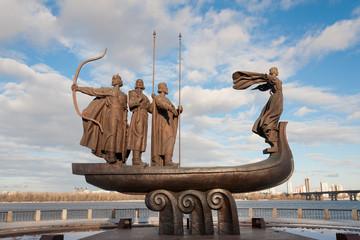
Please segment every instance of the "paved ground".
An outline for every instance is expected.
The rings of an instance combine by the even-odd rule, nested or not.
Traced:
[[[240,235],[218,235],[216,234],[207,236],[203,235],[189,235],[185,229],[184,236],[178,236],[158,235],[158,227],[142,227],[144,228],[120,229],[116,229],[97,234],[86,238],[82,238],[82,240],[96,240],[100,239],[113,240],[118,240],[120,235],[122,239],[145,240],[151,239],[154,240],[170,240],[193,239],[216,240],[237,240],[241,239],[243,240],[247,239],[270,240],[307,240],[313,238],[309,238],[285,232],[277,231],[270,229],[253,229],[249,227],[241,227],[240,231]]]
[[[0,237],[19,236],[30,234],[40,234],[60,232],[79,231],[84,231],[102,229],[115,229],[120,219],[103,219],[81,220],[64,220],[44,221],[14,222],[8,223],[4,222],[0,222]],[[313,219],[274,219],[272,218],[266,219],[265,220],[267,227],[292,227],[322,228],[357,231],[360,232],[360,221],[350,221],[346,220],[340,221]],[[157,218],[151,218],[153,219],[138,219],[138,222],[135,221],[133,230],[128,231],[136,236],[137,232],[142,231],[140,226],[144,227],[157,226]],[[251,218],[241,218],[239,219],[241,230],[241,237],[232,239],[246,239],[247,234],[253,234],[253,231],[250,227]],[[256,232],[257,236],[261,236],[261,234],[265,234],[269,236],[267,237],[280,235],[278,232],[270,232],[274,230],[268,228],[266,231],[260,230]],[[197,238],[200,239],[222,239],[208,236],[200,236],[204,238]],[[188,239],[190,238],[185,236],[181,238],[173,238],[176,239]],[[276,238],[259,238],[262,239],[278,239]],[[150,234],[153,230],[149,230],[147,234]],[[149,221],[150,220],[150,224],[144,224]],[[282,235],[286,235],[283,231]],[[157,230],[155,230],[157,236]]]

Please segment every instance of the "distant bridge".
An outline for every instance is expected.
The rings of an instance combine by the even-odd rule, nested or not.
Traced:
[[[295,193],[291,193],[294,195],[298,195],[305,196],[306,198],[306,200],[312,200],[313,197],[315,201],[316,200],[321,200],[321,196],[324,194],[328,194],[330,197],[332,201],[337,201],[338,195],[341,194],[348,194],[349,197],[351,201],[355,201],[357,200],[357,196],[360,192],[360,190],[344,190],[342,191],[335,191],[313,192]]]

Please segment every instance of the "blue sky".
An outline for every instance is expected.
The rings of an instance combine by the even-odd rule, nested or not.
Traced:
[[[107,0],[103,1],[67,0],[56,1],[34,0],[1,0],[0,5],[0,121],[0,190],[71,192],[74,187],[96,188],[88,185],[83,177],[72,175],[71,162],[105,162],[91,155],[90,150],[78,145],[83,131],[81,120],[74,110],[70,88],[77,66],[85,59],[98,56],[108,47],[108,52],[103,59],[85,65],[81,71],[78,82],[80,86],[110,86],[112,74],[120,73],[124,81],[123,92],[133,89],[137,77],[144,79],[147,96],[152,93],[152,59],[153,31],[156,30],[156,51],[155,84],[164,81],[169,85],[169,98],[178,105],[178,34],[182,33],[182,81],[181,100],[184,110],[181,121],[182,166],[235,166],[266,159],[261,150],[267,147],[263,139],[251,133],[252,125],[269,97],[268,93],[247,90],[239,91],[232,89],[232,72],[241,70],[265,73],[274,65],[279,68],[279,78],[283,81],[284,110],[280,120],[288,121],[287,136],[294,156],[295,170],[291,179],[293,187],[304,184],[304,177],[310,177],[312,191],[319,188],[321,180],[341,185],[346,189],[360,189],[359,177],[360,169],[360,78],[358,73],[360,58],[360,1],[322,0],[306,0],[168,1],[123,1]],[[92,98],[78,93],[78,100],[81,110],[88,105]],[[148,150],[143,156],[145,161],[149,163],[149,141]],[[286,191],[285,184],[278,187],[278,191]],[[178,161],[178,151],[176,146],[174,161]]]

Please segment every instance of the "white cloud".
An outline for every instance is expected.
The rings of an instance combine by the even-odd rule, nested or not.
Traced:
[[[305,64],[312,58],[320,58],[329,53],[335,51],[344,50],[355,45],[359,43],[360,39],[360,18],[354,18],[356,19],[342,20],[337,22],[332,25],[327,27],[323,30],[310,36],[310,34],[301,40],[293,47],[289,48],[281,59],[282,62],[286,62],[290,65],[294,65],[296,69]]]
[[[202,87],[198,86],[193,87],[189,86],[185,86],[182,90],[182,95],[184,110],[184,114],[191,116],[199,116],[207,114],[215,115],[219,113],[229,113],[233,110],[242,106],[251,104],[254,100],[255,96],[247,91],[239,91],[235,90],[231,87],[219,89],[203,89]]]
[[[280,36],[279,38],[272,41],[272,45],[274,46],[278,46],[278,45],[282,44],[287,40],[285,36]]]
[[[240,165],[252,162],[255,162],[268,157],[263,155],[262,157],[261,150],[258,146],[254,148],[254,145],[247,144],[243,145],[238,144],[229,146],[227,146],[221,143],[221,137],[212,136],[204,135],[200,135],[196,133],[184,132],[182,140],[182,147],[187,150],[182,152],[183,163],[182,166],[191,167],[198,166],[204,164],[209,167],[212,166],[227,166]],[[252,150],[256,150],[260,153],[253,156],[247,154]],[[174,153],[174,156],[177,156],[176,153]]]
[[[41,66],[41,72],[38,72],[26,65],[10,59],[0,58],[0,72],[12,80],[2,86],[0,97],[2,104],[0,111],[0,120],[3,126],[1,134],[9,137],[13,139],[17,139],[18,143],[46,144],[68,144],[76,139],[76,128],[81,124],[81,120],[76,117],[72,104],[70,87],[72,82],[63,76],[53,72],[45,72],[51,68],[44,65],[35,65],[36,70]],[[69,132],[64,133],[63,126],[68,128]]]
[[[0,24],[0,41],[11,41],[14,37],[19,37],[29,41],[33,44],[47,46],[50,40],[55,39],[63,45],[67,46],[67,40],[60,35],[56,22],[56,17],[52,15],[50,11],[43,5],[42,1],[32,0],[25,1],[17,0],[4,0],[0,2],[0,22],[7,24]]]
[[[189,7],[180,7],[177,11],[171,12],[169,9],[169,3],[165,3],[161,1],[153,1],[149,2],[139,1],[117,1],[111,0],[103,2],[78,0],[79,1],[62,1],[60,14],[58,18],[58,22],[67,38],[71,39],[71,42],[74,50],[82,58],[94,57],[92,51],[109,47],[108,60],[122,66],[126,66],[129,70],[136,71],[141,70],[146,63],[150,61],[152,53],[153,35],[153,31],[156,30],[156,53],[158,58],[163,56],[172,48],[176,47],[178,43],[178,35],[180,31],[186,36],[186,30],[190,24],[197,21],[191,12]],[[179,4],[172,2],[170,7],[174,7]],[[86,6],[86,11],[82,11],[84,6]]]
[[[223,10],[219,13],[211,11],[207,13],[202,21],[194,23],[192,33],[189,34],[188,38],[185,42],[184,61],[185,69],[189,72],[186,76],[187,82],[190,84],[199,82],[203,82],[212,78],[216,78],[221,74],[221,70],[217,69],[217,66],[222,65],[226,65],[234,61],[234,58],[240,51],[248,46],[250,40],[249,29],[256,24],[256,19],[244,17],[240,12],[229,10]],[[198,76],[198,72],[201,72],[201,76]],[[184,34],[184,40],[186,37]],[[241,19],[240,24],[239,19]]]
[[[96,161],[89,151],[87,154],[80,151],[70,151],[66,150],[62,147],[47,147],[34,145],[33,143],[26,144],[22,144],[17,141],[15,142],[5,137],[0,137],[0,163],[2,167],[0,170],[0,189],[9,190],[32,191],[33,189],[37,189],[37,191],[54,191],[55,188],[58,191],[71,191],[74,186],[84,186],[85,184],[83,177],[76,176],[71,174],[71,162],[83,162]],[[102,162],[101,160],[97,160],[97,162]]]
[[[360,164],[358,160],[358,158],[353,159],[351,158],[339,159],[335,159],[327,157],[322,153],[314,153],[310,154],[307,154],[307,157],[314,161],[316,161],[321,162],[327,166],[338,167],[342,167],[354,169],[360,169]]]
[[[315,112],[316,112],[316,110],[307,108],[307,107],[304,106],[300,108],[294,113],[295,116],[300,117],[301,117],[310,113]]]
[[[330,173],[324,176],[327,177],[331,177],[329,178],[337,177],[335,178],[339,177],[339,174],[335,172],[331,172],[333,173]]]
[[[359,16],[360,14],[360,6],[359,6],[352,11],[352,15],[357,16]]]
[[[273,4],[271,0],[237,0],[235,1],[239,4],[237,5],[244,6],[248,11],[252,12],[257,11],[264,11],[267,9],[271,8],[272,3]]]
[[[360,119],[360,111],[357,111],[352,114],[353,115],[348,116],[347,120],[348,119],[349,120],[353,120]]]
[[[294,82],[290,83],[284,84],[284,97],[289,101],[294,101],[298,103],[303,104],[310,106],[314,106],[321,107],[325,110],[332,110],[339,113],[346,113],[351,114],[360,110],[360,98],[359,94],[342,96],[330,92],[329,89],[321,88],[310,86],[302,86]],[[299,111],[298,114],[307,113],[309,109],[300,109],[300,113]],[[355,115],[350,115],[356,117],[356,113]],[[351,119],[352,117],[348,117]]]
[[[360,18],[339,21],[317,32],[307,32],[296,40],[289,34],[275,35],[271,32],[258,32],[268,26],[268,19],[258,11],[287,10],[302,3],[302,0],[285,0],[278,2],[268,0],[238,1],[239,6],[245,6],[250,11],[257,11],[255,15],[248,15],[242,10],[212,8],[204,13],[205,2],[193,3],[178,1],[125,1],[107,0],[102,2],[79,0],[73,1],[67,0],[59,1],[59,13],[55,17],[45,5],[46,2],[30,0],[26,2],[5,0],[0,2],[0,19],[6,29],[0,29],[0,43],[25,41],[35,47],[52,46],[54,40],[66,47],[65,54],[73,53],[81,60],[97,56],[108,46],[108,52],[105,58],[88,68],[92,79],[79,80],[79,86],[108,86],[113,74],[119,73],[124,79],[124,91],[132,89],[136,78],[144,78],[147,94],[151,93],[152,73],[152,32],[156,29],[156,57],[155,76],[156,84],[162,80],[168,83],[170,92],[169,97],[177,100],[178,34],[182,32],[183,66],[182,104],[185,110],[182,116],[182,129],[184,166],[196,166],[239,165],[265,158],[260,151],[267,147],[264,140],[251,132],[252,124],[270,95],[256,91],[237,91],[231,88],[232,82],[231,73],[238,70],[265,72],[273,65],[280,69],[280,77],[283,81],[285,104],[298,111],[293,112],[297,117],[312,113],[313,120],[305,122],[288,121],[288,141],[296,148],[296,144],[315,145],[360,143],[360,135],[356,120],[360,118],[360,94],[340,95],[329,89],[286,82],[289,76],[295,75],[303,66],[332,52],[346,50],[359,44]],[[70,89],[71,83],[70,76],[61,76],[62,70],[54,69],[37,59],[50,57],[40,55],[5,48],[0,50],[0,74],[6,80],[0,83],[0,120],[2,124],[0,144],[0,161],[4,169],[1,173],[20,174],[27,177],[13,183],[24,187],[26,182],[42,189],[46,187],[41,178],[30,178],[34,164],[41,166],[38,175],[46,175],[52,187],[71,172],[70,162],[105,162],[92,155],[88,149],[78,145],[82,130],[80,118],[73,109]],[[92,98],[77,93],[80,109],[84,108]],[[56,165],[55,177],[50,176],[53,161]],[[83,177],[69,177],[83,183]],[[1,179],[1,187],[6,180],[9,185],[9,180]],[[344,124],[350,119],[352,126]],[[6,164],[1,159],[10,159]]]
[[[287,10],[307,1],[308,0],[281,0],[280,5],[282,9]]]
[[[352,126],[343,126],[338,123],[334,122],[327,122],[318,120],[320,121],[298,122],[293,121],[288,124],[287,130],[289,141],[296,143],[299,143],[307,145],[321,145],[331,143],[343,144],[354,143],[360,143],[360,133],[359,129]]]
[[[304,42],[312,42],[308,45],[309,47],[307,50],[306,55],[322,54],[324,52],[326,53],[330,51],[343,50],[351,46],[356,43],[360,40],[360,18],[349,20],[344,20],[337,22],[331,26],[328,27],[322,31],[320,35],[319,35],[314,38],[310,37],[309,39],[305,39]],[[328,40],[331,39],[331,41]]]

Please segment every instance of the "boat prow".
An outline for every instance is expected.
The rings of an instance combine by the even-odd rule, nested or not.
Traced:
[[[73,174],[85,176],[87,182],[102,189],[127,193],[147,193],[155,190],[162,189],[177,192],[190,189],[202,191],[206,191],[218,188],[225,189],[233,193],[238,193],[256,191],[270,188],[281,184],[288,180],[291,176],[294,168],[293,157],[286,138],[286,128],[287,122],[279,122],[279,129],[278,152],[270,154],[269,158],[259,162],[245,165],[229,167],[194,167],[190,168],[186,167],[179,168],[175,167],[154,167],[132,166],[124,166],[112,165],[105,163],[72,163]]]

